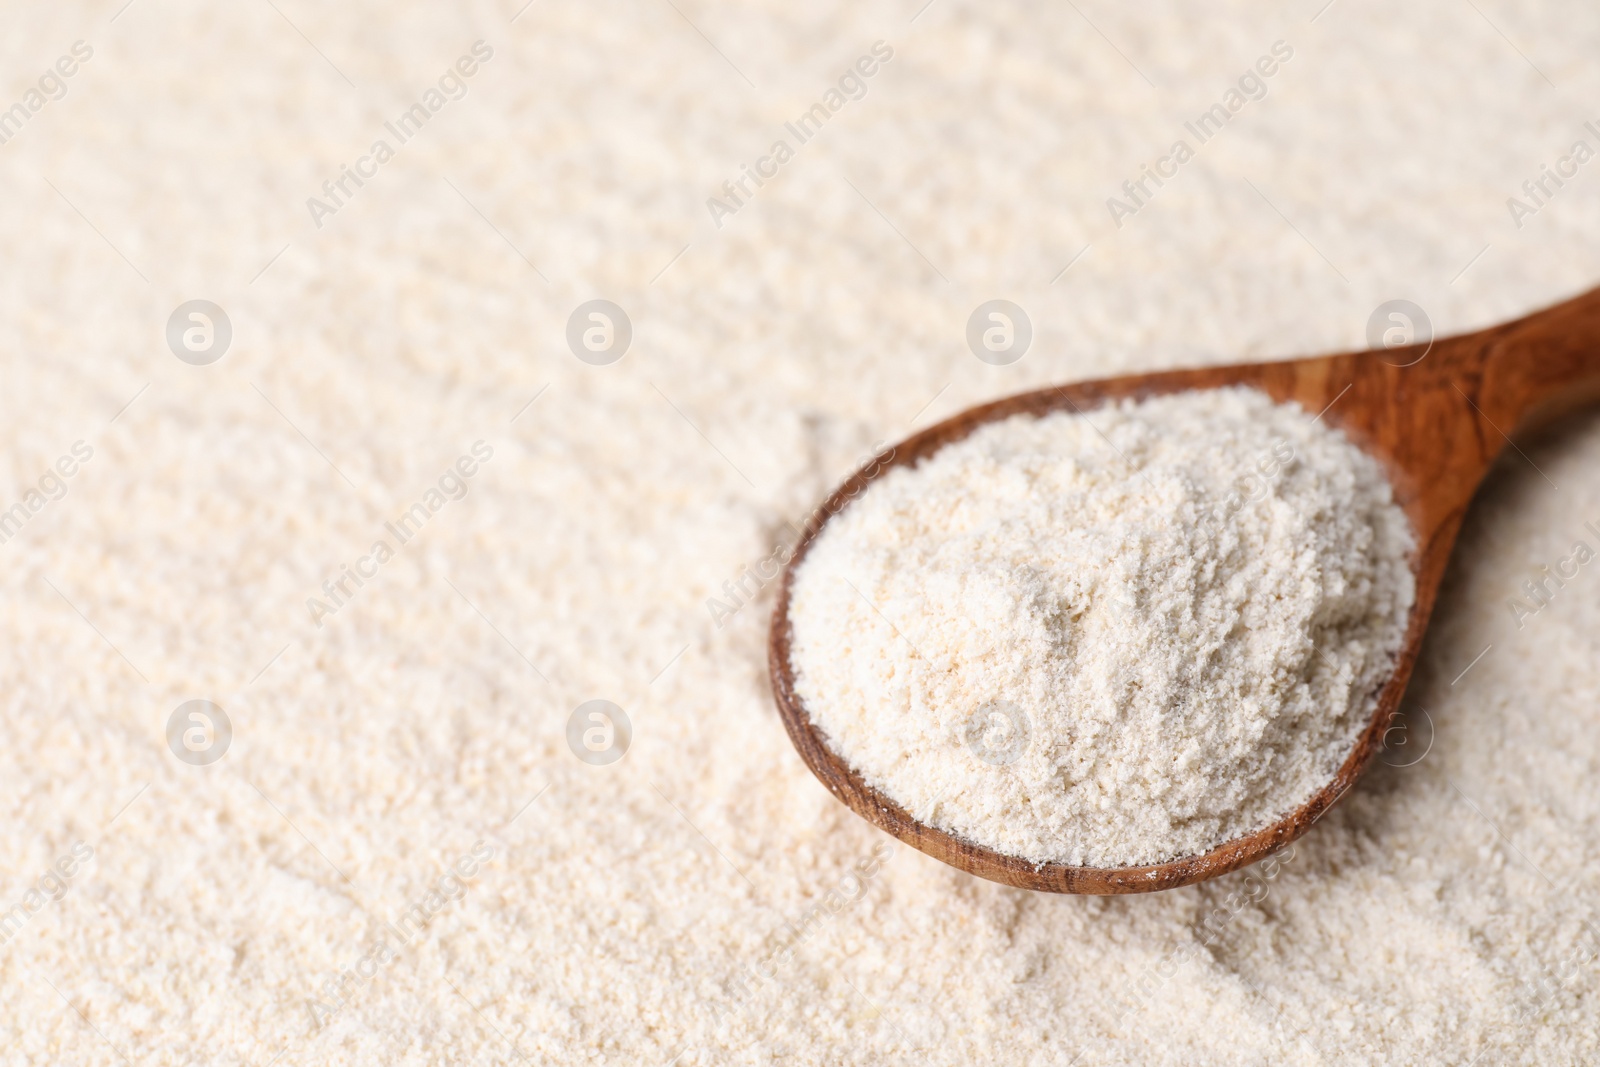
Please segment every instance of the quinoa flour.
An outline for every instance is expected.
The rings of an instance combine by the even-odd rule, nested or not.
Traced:
[[[845,809],[810,775],[784,736],[765,677],[770,586],[718,629],[705,610],[869,451],[970,405],[1054,381],[1362,347],[1372,309],[1399,294],[1420,303],[1441,333],[1503,320],[1594,283],[1600,188],[1588,168],[1516,230],[1505,199],[1585,133],[1600,8],[1577,2],[1479,5],[1561,90],[1555,92],[1469,5],[1287,4],[1128,5],[683,3],[219,4],[58,2],[0,10],[7,104],[80,38],[95,54],[0,150],[0,245],[11,253],[0,294],[0,501],[19,502],[79,439],[94,455],[0,550],[0,916],[40,905],[0,946],[0,1062],[50,1066],[636,1064],[683,1067],[944,1065],[1585,1064],[1600,1061],[1600,922],[1600,573],[1587,566],[1520,628],[1506,602],[1600,523],[1600,425],[1592,414],[1508,459],[1471,510],[1406,702],[1407,736],[1278,864],[1136,899],[1050,897],[983,882],[894,843]],[[1105,200],[1279,38],[1295,59],[1121,230],[1107,221]],[[479,38],[495,57],[319,230],[304,201]],[[719,230],[704,203],[880,38],[895,58]],[[495,458],[320,629],[304,604],[481,438]],[[1027,309],[1034,343],[1009,367],[979,362],[962,336],[974,307],[1000,295]],[[564,342],[572,310],[599,295],[626,308],[633,346],[610,367],[581,362]],[[227,310],[233,347],[210,367],[181,363],[163,336],[174,307],[201,297]],[[200,698],[227,710],[233,745],[209,767],[176,759],[164,730],[173,708]],[[368,980],[374,944],[481,840],[494,855]],[[566,742],[573,710],[601,698],[628,712],[633,743],[615,764],[587,765]]]
[[[1392,669],[1415,591],[1408,560],[1413,540],[1378,462],[1294,405],[1278,405],[1254,390],[1224,388],[1125,402],[1085,414],[1019,415],[982,427],[913,466],[893,468],[829,521],[796,573],[790,610],[796,690],[839,755],[919,819],[1006,854],[1091,867],[1136,866],[1190,856],[1262,827],[1297,807],[1330,780],[1370,720],[1376,694]]]

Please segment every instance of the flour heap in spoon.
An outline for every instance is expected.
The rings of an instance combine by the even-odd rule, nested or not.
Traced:
[[[1017,416],[983,426],[914,466],[892,468],[826,524],[794,575],[789,613],[796,692],[836,753],[915,818],[974,843],[1031,861],[1098,867],[1137,866],[1195,855],[1275,822],[1328,784],[1370,720],[1377,692],[1392,671],[1414,595],[1411,530],[1378,463],[1326,424],[1251,389],[1231,388],[1128,401],[1080,415]]]

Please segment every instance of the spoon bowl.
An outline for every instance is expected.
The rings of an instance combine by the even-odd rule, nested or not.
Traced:
[[[781,577],[769,639],[769,669],[776,703],[790,739],[813,774],[854,812],[911,846],[972,874],[1017,887],[1047,892],[1114,894],[1165,890],[1209,879],[1258,861],[1302,835],[1345,794],[1379,751],[1407,686],[1462,519],[1485,472],[1514,437],[1600,397],[1600,293],[1599,289],[1515,321],[1469,334],[1404,347],[1266,363],[1233,365],[1124,376],[1030,391],[965,410],[887,449],[843,482],[809,518]],[[1280,403],[1293,402],[1345,435],[1381,463],[1417,538],[1411,561],[1417,591],[1393,673],[1377,692],[1369,723],[1332,779],[1306,802],[1260,830],[1219,844],[1202,854],[1146,866],[1105,868],[1039,863],[998,852],[918,821],[893,800],[870,786],[829,745],[794,688],[789,609],[793,577],[825,524],[889,468],[913,465],[986,424],[1021,414],[1084,413],[1118,400],[1232,386],[1254,387]]]

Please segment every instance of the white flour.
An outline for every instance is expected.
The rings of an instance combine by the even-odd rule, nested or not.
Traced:
[[[1600,1063],[1600,963],[1585,958],[1600,842],[1600,573],[1590,564],[1519,630],[1505,602],[1600,522],[1600,421],[1524,449],[1559,491],[1515,455],[1471,513],[1410,693],[1437,731],[1414,767],[1375,766],[1284,862],[1166,893],[1110,900],[1031,894],[971,878],[904,846],[865,877],[888,839],[845,809],[804,769],[774,712],[765,670],[770,584],[717,629],[705,600],[773,556],[782,532],[869,450],[970,405],[1055,381],[1362,346],[1372,308],[1398,294],[1419,301],[1441,333],[1506,318],[1593,283],[1600,230],[1600,177],[1589,167],[1517,231],[1505,199],[1593,119],[1600,6],[1579,2],[1478,5],[1562,90],[1554,92],[1470,5],[1340,3],[1092,4],[551,2],[203,4],[60,1],[0,11],[1,101],[14,101],[80,38],[95,54],[0,152],[0,243],[14,254],[0,292],[0,503],[23,502],[80,438],[94,454],[0,551],[0,909],[33,912],[0,947],[0,1060],[99,1067],[606,1064],[686,1067],[1464,1065]],[[1107,222],[1105,198],[1280,37],[1295,58],[1120,231]],[[320,230],[304,200],[480,37],[495,58]],[[895,58],[719,231],[705,198],[881,38]],[[304,602],[481,437],[495,458],[335,615],[311,624]],[[482,838],[495,858],[322,1027],[307,1007]],[[597,295],[626,307],[636,339],[615,366],[583,364],[563,341],[569,314]],[[973,308],[1000,296],[1033,317],[1034,347],[1010,367],[979,363],[962,336]],[[233,318],[233,349],[206,368],[174,359],[162,332],[175,306],[213,299]],[[213,699],[233,718],[233,748],[206,768],[177,761],[162,730],[177,704]],[[601,697],[628,711],[633,747],[610,767],[576,759],[563,732],[575,708]],[[59,886],[44,879],[80,842],[94,853]]]
[[[1390,672],[1413,597],[1409,527],[1377,462],[1299,409],[1247,389],[1182,393],[1080,414],[1014,417],[984,427],[912,467],[893,468],[829,522],[797,572],[791,611],[797,691],[838,752],[873,784],[923,820],[1008,855],[1094,867],[1143,865],[1196,854],[1265,825],[1301,804],[1330,779],[1369,720],[1375,692]]]

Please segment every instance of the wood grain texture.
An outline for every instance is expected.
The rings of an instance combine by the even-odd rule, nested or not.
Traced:
[[[845,480],[810,517],[781,579],[769,637],[769,669],[777,707],[793,744],[811,771],[850,809],[906,843],[971,874],[1036,891],[1111,894],[1164,890],[1205,880],[1255,862],[1304,834],[1351,787],[1382,746],[1382,736],[1406,688],[1461,521],[1488,467],[1517,433],[1600,398],[1600,293],[1599,289],[1511,323],[1425,345],[1278,362],[1181,370],[1064,385],[1028,392],[966,410],[895,445]],[[1232,385],[1254,386],[1281,402],[1294,402],[1344,433],[1383,464],[1417,536],[1412,560],[1417,592],[1395,671],[1378,693],[1371,721],[1332,780],[1300,808],[1255,833],[1223,843],[1202,855],[1139,868],[1094,868],[1034,863],[999,853],[923,824],[867,784],[831,750],[794,689],[788,613],[793,577],[822,526],[886,470],[916,462],[990,422],[1021,413],[1088,412],[1110,401]]]

